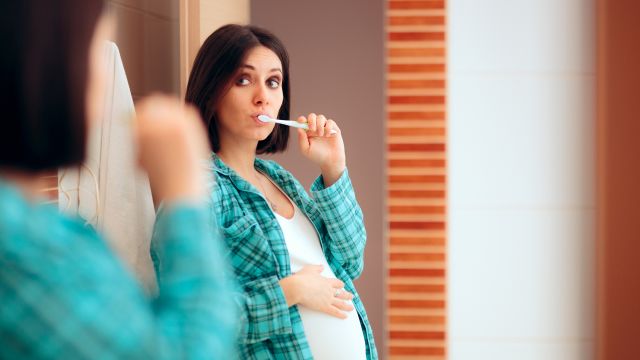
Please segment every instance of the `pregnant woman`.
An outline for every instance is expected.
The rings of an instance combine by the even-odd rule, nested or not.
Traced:
[[[213,151],[212,168],[217,180],[212,194],[218,223],[222,229],[236,277],[242,291],[236,296],[242,315],[242,332],[239,345],[240,357],[244,359],[378,359],[372,333],[363,304],[352,282],[362,273],[366,235],[362,215],[347,171],[343,139],[338,124],[322,115],[311,114],[297,119],[297,124],[305,124],[309,129],[297,129],[299,151],[320,169],[321,176],[312,184],[310,196],[291,173],[275,162],[260,159],[255,155],[281,152],[286,149],[289,133],[289,126],[262,121],[265,115],[273,119],[290,119],[290,87],[288,54],[280,40],[266,30],[250,26],[227,25],[214,32],[205,42],[196,57],[187,88],[186,101],[195,104],[200,111],[206,126]]]

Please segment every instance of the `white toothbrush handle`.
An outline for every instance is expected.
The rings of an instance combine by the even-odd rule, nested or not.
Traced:
[[[292,120],[291,120],[270,119],[270,121],[281,124],[297,128],[302,128],[300,129],[308,130],[308,124],[304,123],[300,123],[296,121]],[[330,130],[330,134],[337,134],[337,131],[333,130]]]
[[[308,130],[308,125],[305,123],[301,123],[291,120],[286,120],[272,119],[273,122],[281,124],[286,125],[297,128]]]

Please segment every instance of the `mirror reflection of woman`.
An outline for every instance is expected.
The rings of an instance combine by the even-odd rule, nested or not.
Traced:
[[[275,162],[256,158],[257,154],[277,153],[286,150],[290,127],[259,121],[259,114],[281,119],[290,119],[290,87],[288,54],[280,40],[266,30],[251,26],[227,25],[214,32],[204,43],[196,57],[187,88],[186,101],[198,106],[207,127],[211,146],[214,152],[212,169],[217,179],[213,194],[217,222],[221,226],[238,283],[243,291],[235,296],[241,307],[242,320],[239,350],[242,359],[377,359],[377,354],[371,328],[362,302],[352,282],[362,273],[366,236],[362,213],[355,196],[348,173],[343,140],[338,124],[326,116],[312,113],[298,118],[298,122],[308,124],[309,130],[297,129],[297,148],[308,160],[318,166],[321,174],[312,185],[310,196],[292,174]]]
[[[84,162],[88,128],[96,125],[89,120],[101,117],[105,94],[104,45],[113,32],[112,19],[103,14],[104,4],[102,0],[0,1],[0,42],[3,48],[0,54],[0,108],[3,114],[0,123],[0,359],[233,359],[235,319],[218,239],[211,234],[208,204],[203,200],[207,191],[200,162],[209,155],[207,139],[197,112],[184,106],[179,99],[160,96],[145,99],[138,103],[135,135],[140,163],[149,176],[155,195],[165,205],[157,217],[152,249],[157,266],[158,294],[153,297],[146,295],[135,277],[100,234],[86,226],[83,220],[62,215],[55,206],[42,204],[42,176],[61,167],[78,166]]]

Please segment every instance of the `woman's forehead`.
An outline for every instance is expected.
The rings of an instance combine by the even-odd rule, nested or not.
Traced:
[[[249,50],[243,65],[243,67],[259,72],[272,72],[277,71],[282,72],[282,65],[280,60],[276,53],[269,49],[263,46],[258,46]]]

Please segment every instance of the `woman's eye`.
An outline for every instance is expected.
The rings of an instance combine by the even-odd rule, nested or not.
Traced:
[[[272,79],[268,80],[268,86],[273,89],[279,88],[280,84],[279,80],[275,79]]]
[[[250,83],[249,79],[245,77],[242,77],[238,79],[236,83],[238,84],[236,85],[248,85]]]

